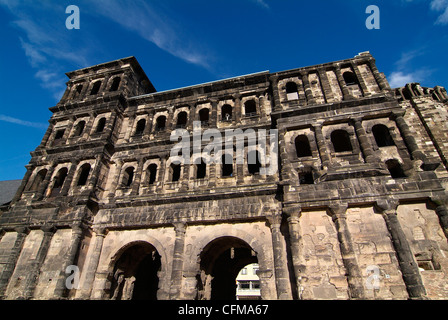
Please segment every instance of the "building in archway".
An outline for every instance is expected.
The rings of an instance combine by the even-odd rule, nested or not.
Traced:
[[[353,58],[314,66],[273,73],[267,71],[158,93],[134,57],[126,58],[67,73],[67,90],[58,104],[50,109],[53,114],[41,144],[34,150],[16,197],[0,212],[0,298],[9,299],[235,299],[237,275],[245,265],[257,263],[261,299],[448,299],[448,260],[447,161],[448,131],[446,127],[448,96],[443,87],[425,88],[415,83],[393,90],[369,53],[362,53]],[[200,153],[207,144],[207,139],[195,145],[194,130],[200,124],[201,134],[240,130],[248,136],[231,141],[231,147],[215,155],[225,163],[206,162]],[[192,164],[172,162],[171,153],[178,140],[170,141],[171,133],[177,129],[187,132],[187,140],[197,148],[185,154]],[[250,147],[254,138],[248,130],[258,133],[278,129],[278,152],[260,144]],[[279,170],[264,170],[277,163]]]

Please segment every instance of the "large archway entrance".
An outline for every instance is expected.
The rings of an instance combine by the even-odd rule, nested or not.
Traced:
[[[161,258],[154,246],[146,242],[138,242],[124,248],[115,263],[112,274],[110,275],[111,281],[110,300],[157,300],[157,293],[159,286],[159,279],[157,274],[161,267]]]
[[[257,255],[249,245],[243,240],[233,237],[221,237],[211,242],[205,247],[200,256],[200,265],[201,273],[198,280],[198,299],[203,300],[235,300],[237,285],[236,279],[241,269],[250,264],[254,263],[258,263]]]

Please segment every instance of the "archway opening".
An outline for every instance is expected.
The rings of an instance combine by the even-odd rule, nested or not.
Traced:
[[[139,242],[124,250],[116,262],[111,277],[111,281],[110,300],[157,300],[157,293],[159,286],[158,272],[161,267],[161,258],[156,249],[151,244],[144,242]]]
[[[200,256],[200,265],[201,273],[198,278],[198,299],[203,300],[236,300],[237,294],[237,277],[241,270],[246,266],[253,263],[258,263],[258,259],[256,254],[250,246],[243,240],[233,237],[221,237],[213,241],[206,246]]]

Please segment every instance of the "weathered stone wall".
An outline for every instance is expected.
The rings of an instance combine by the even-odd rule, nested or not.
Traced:
[[[128,58],[68,73],[67,91],[52,111],[49,128],[32,156],[21,186],[11,206],[0,211],[0,299],[130,299],[139,289],[135,277],[141,264],[148,267],[155,282],[148,286],[156,299],[194,299],[231,298],[233,276],[246,264],[258,262],[262,299],[448,299],[447,271],[448,231],[446,148],[448,134],[445,126],[447,97],[443,87],[423,88],[415,84],[392,90],[368,52],[350,59],[275,73],[265,72],[157,93],[135,58]],[[238,163],[234,151],[231,175],[223,177],[221,164],[207,164],[204,177],[198,177],[197,153],[190,153],[191,164],[182,164],[176,180],[169,154],[175,142],[169,140],[172,129],[186,129],[192,135],[194,121],[201,121],[202,131],[212,127],[223,133],[227,129],[279,129],[279,172],[269,175],[250,172],[247,161],[248,141],[244,145],[244,163]],[[65,283],[67,266],[78,266],[80,273],[80,288],[68,290]],[[257,150],[263,155],[264,149],[257,145]]]

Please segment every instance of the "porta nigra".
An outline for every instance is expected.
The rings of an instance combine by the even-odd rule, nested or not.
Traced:
[[[261,300],[361,299],[448,299],[448,162],[448,96],[444,87],[426,88],[414,82],[400,88],[391,88],[369,52],[365,52],[349,59],[274,73],[267,71],[158,93],[133,56],[67,73],[67,88],[59,103],[50,108],[49,126],[39,146],[34,150],[25,175],[13,201],[0,207],[0,299],[141,299],[184,300],[235,299],[235,278],[243,267],[257,262]],[[192,161],[188,164],[171,163],[170,152],[175,142],[170,140],[171,131],[181,127],[192,133],[194,121],[200,121],[202,129],[278,130],[278,172],[262,175],[264,163],[236,163],[236,153],[222,147],[223,164]],[[79,286],[67,286],[68,266],[77,266]],[[245,157],[249,156],[248,141],[244,141]],[[254,152],[267,152],[257,148]]]

